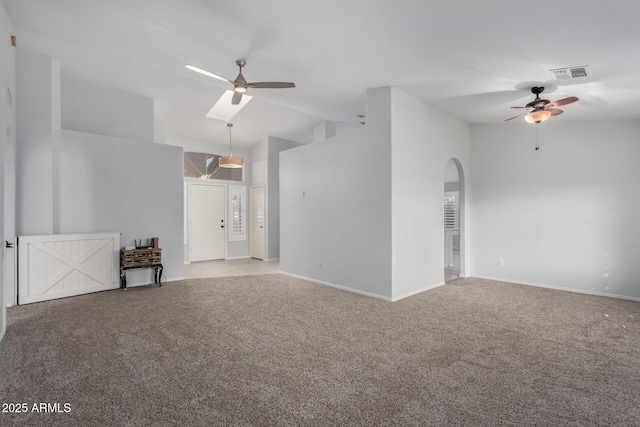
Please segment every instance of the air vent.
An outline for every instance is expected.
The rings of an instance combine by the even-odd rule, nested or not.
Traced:
[[[590,71],[588,70],[588,66],[577,66],[575,67],[553,69],[549,70],[554,73],[556,79],[559,80],[569,79],[576,78],[587,77],[591,75]]]

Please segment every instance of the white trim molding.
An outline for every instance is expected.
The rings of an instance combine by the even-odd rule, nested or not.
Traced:
[[[335,288],[346,291],[380,299],[391,302],[392,300],[391,298],[372,293],[359,290],[335,284],[328,282],[322,281],[315,279],[286,272],[280,271],[279,273],[302,280],[319,284]]]
[[[484,276],[469,276],[481,279],[496,281],[506,283],[511,283],[519,285],[531,286],[535,287],[578,293],[596,296],[607,297],[626,300],[636,301],[640,301],[640,298],[614,294],[600,292],[588,290],[584,290],[573,288],[561,287],[552,285],[540,284],[531,282],[517,281],[506,279],[497,278]]]

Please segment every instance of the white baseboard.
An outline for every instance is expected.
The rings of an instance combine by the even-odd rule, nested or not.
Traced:
[[[430,285],[411,292],[395,297],[394,297],[390,300],[393,302],[412,296],[432,289],[445,285],[445,282],[444,282],[433,285]]]
[[[265,259],[262,261],[268,262],[279,261],[279,256],[278,258],[273,258]]]
[[[328,282],[322,281],[304,276],[302,276],[291,273],[280,271],[280,273],[285,275],[307,281],[312,282],[346,291],[380,299],[391,302],[392,300],[391,298],[368,292],[359,290]]]
[[[241,256],[237,257],[226,257],[225,260],[229,260],[244,259],[248,259],[251,257],[249,256]]]
[[[158,284],[153,283],[153,278],[151,281],[147,281],[132,283],[127,283],[127,288],[131,288],[141,286],[155,286]],[[180,281],[185,279],[184,276],[180,277],[170,277],[170,278],[163,275],[163,278],[161,278],[162,284],[168,283],[169,282]],[[164,281],[162,281],[163,279],[164,277]]]
[[[472,277],[489,280],[515,284],[529,286],[551,289],[555,290],[571,292],[584,294],[596,296],[608,297],[612,298],[636,301],[640,301],[640,298],[621,295],[616,294],[612,294],[588,290],[584,290],[573,288],[563,287],[551,285],[535,283],[531,282],[520,281],[516,281],[508,279],[474,275],[472,276],[466,276],[468,277]]]

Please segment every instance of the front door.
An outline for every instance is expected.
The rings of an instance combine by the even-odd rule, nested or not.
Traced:
[[[225,190],[224,186],[191,183],[189,187],[189,258],[191,262],[219,259],[225,258]]]
[[[264,186],[262,185],[250,187],[250,219],[251,223],[250,234],[250,257],[263,260],[265,257],[265,205]]]

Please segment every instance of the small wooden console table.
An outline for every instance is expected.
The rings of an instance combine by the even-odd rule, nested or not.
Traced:
[[[162,249],[158,248],[149,248],[147,249],[133,249],[129,250],[121,249],[121,259],[120,268],[121,288],[125,290],[127,286],[126,279],[127,270],[153,268],[155,272],[154,278],[155,284],[162,286],[161,280],[163,269],[161,254]]]

